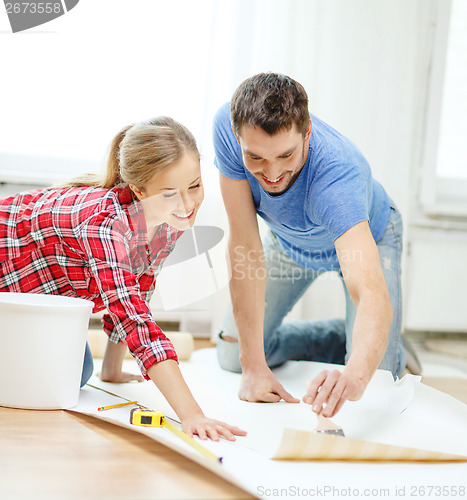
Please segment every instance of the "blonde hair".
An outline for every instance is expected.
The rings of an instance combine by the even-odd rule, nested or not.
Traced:
[[[191,152],[199,159],[199,153],[194,137],[187,128],[171,118],[162,116],[125,127],[115,136],[110,145],[104,173],[90,173],[84,174],[66,183],[61,187],[73,187],[86,186],[110,189],[119,184],[124,183],[143,189],[153,176],[168,166],[180,160],[184,153]]]

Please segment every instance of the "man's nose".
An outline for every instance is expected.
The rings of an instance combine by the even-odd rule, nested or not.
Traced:
[[[279,164],[271,162],[267,165],[263,171],[263,175],[266,177],[270,180],[275,180],[280,177],[281,173]]]

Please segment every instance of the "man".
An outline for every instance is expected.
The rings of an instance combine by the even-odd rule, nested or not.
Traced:
[[[310,384],[303,400],[327,417],[333,417],[346,400],[359,400],[377,367],[388,370],[399,377],[407,364],[401,337],[401,285],[400,268],[402,237],[402,220],[398,210],[381,185],[372,178],[369,164],[354,144],[308,111],[308,96],[299,83],[284,75],[269,73],[255,75],[242,83],[234,93],[231,103],[220,108],[214,120],[215,163],[220,172],[220,186],[230,225],[229,256],[232,273],[230,287],[232,310],[227,314],[218,343],[218,359],[224,369],[243,373],[238,397],[248,401],[298,401],[283,388],[270,369],[288,360],[309,360],[345,364],[344,370],[324,370]],[[346,298],[346,320],[283,322],[284,318],[304,292],[322,272],[337,270],[343,282]],[[270,230],[261,242],[256,214],[263,218]]]

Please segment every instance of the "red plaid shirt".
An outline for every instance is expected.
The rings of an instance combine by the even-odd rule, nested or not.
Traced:
[[[149,246],[144,215],[139,204],[133,197],[128,187],[118,186],[110,190],[85,187],[58,189],[45,189],[22,193],[0,201],[0,291],[64,295],[88,299],[94,302],[94,313],[106,308],[108,312],[103,319],[104,330],[112,341],[126,343],[138,363],[144,377],[148,380],[147,371],[153,364],[170,358],[177,360],[177,355],[172,345],[154,321],[148,303],[154,289],[157,274],[182,232],[164,224],[158,227]]]

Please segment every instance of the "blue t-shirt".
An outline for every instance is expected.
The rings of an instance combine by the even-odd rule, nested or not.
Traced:
[[[377,241],[382,238],[389,218],[389,200],[384,188],[372,178],[370,166],[360,151],[353,143],[324,122],[311,114],[312,126],[308,155],[305,164],[294,183],[289,189],[279,196],[272,196],[264,190],[256,179],[244,166],[241,150],[232,131],[230,119],[230,103],[226,103],[218,111],[214,120],[213,140],[215,152],[215,164],[222,174],[233,179],[247,179],[250,184],[257,214],[262,217],[276,236],[287,255],[303,267],[324,271],[340,269],[334,244],[336,239],[359,222],[368,220],[373,237]]]

